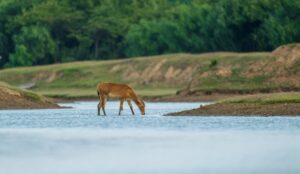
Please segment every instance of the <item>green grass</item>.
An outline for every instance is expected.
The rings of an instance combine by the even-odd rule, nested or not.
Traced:
[[[277,104],[300,103],[300,92],[290,92],[288,93],[283,93],[265,94],[259,94],[243,96],[235,97],[220,101],[218,102],[221,103],[228,103],[245,104],[249,104],[249,103],[253,104],[264,105],[273,104]]]
[[[14,91],[18,93],[22,96],[29,100],[37,102],[42,101],[47,101],[49,100],[45,97],[41,95],[31,91],[27,90],[25,90],[18,88],[15,87],[3,82],[0,82],[0,87],[10,89],[8,90]]]
[[[233,53],[221,52],[219,53],[193,54],[175,54],[147,57],[143,57],[119,60],[103,61],[87,61],[31,67],[15,68],[0,70],[0,80],[16,86],[28,83],[36,82],[36,86],[31,90],[49,96],[74,97],[88,97],[96,95],[95,89],[98,82],[108,82],[125,83],[131,85],[137,92],[140,96],[157,96],[174,95],[177,90],[185,88],[190,82],[192,78],[194,82],[192,89],[198,90],[211,91],[223,89],[246,91],[273,88],[279,88],[281,84],[274,84],[266,83],[269,78],[273,75],[269,74],[246,78],[241,73],[250,65],[257,62],[271,62],[275,60],[270,53]],[[232,75],[228,77],[222,77],[215,74],[219,68],[228,68],[232,71]],[[175,70],[180,70],[180,73],[176,75],[173,79],[166,79],[166,73],[171,67]],[[157,72],[150,72],[159,62],[164,62]],[[156,74],[150,80],[146,78],[142,78],[142,75],[146,76],[152,73]],[[187,72],[189,67],[197,69],[192,74]],[[208,73],[207,77],[200,77],[204,73]],[[149,72],[145,72],[148,68]]]
[[[44,97],[33,92],[29,91],[22,90],[21,95],[30,100],[38,102],[36,101],[43,101],[46,99]]]
[[[95,98],[97,97],[97,93],[96,90],[86,89],[67,89],[63,88],[65,89],[52,89],[36,90],[37,93],[51,97],[53,97],[58,98],[56,97],[72,99],[84,97],[91,97]]]
[[[36,90],[37,93],[51,97],[58,98],[76,99],[79,98],[97,98],[97,94],[96,89],[88,89],[72,88],[67,89],[63,88],[65,89],[50,89],[44,90],[46,89],[40,90]],[[137,94],[138,95],[142,97],[160,97],[164,96],[175,95],[175,94],[177,90],[175,89],[138,89],[136,90],[135,90]]]

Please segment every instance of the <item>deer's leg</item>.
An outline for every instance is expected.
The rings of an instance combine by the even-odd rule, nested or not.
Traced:
[[[100,98],[98,105],[97,104],[98,116],[100,116],[100,111],[102,103]]]
[[[134,113],[132,105],[130,100],[127,100],[127,102],[131,110],[133,116],[134,115],[136,114]]]
[[[121,115],[121,111],[123,110],[123,106],[124,98],[120,98],[120,102],[119,115]]]
[[[106,97],[101,97],[102,101],[101,99],[101,106],[104,114],[106,117],[105,107],[106,101]]]
[[[97,89],[97,93],[99,98],[99,102],[97,106],[98,116],[100,116],[100,115],[102,104],[103,103],[102,100],[104,98],[102,94],[100,94],[100,93]]]

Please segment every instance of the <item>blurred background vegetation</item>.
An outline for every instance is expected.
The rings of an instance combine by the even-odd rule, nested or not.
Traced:
[[[255,51],[270,51],[280,45],[293,42],[300,42],[300,0],[294,0],[164,0],[46,0],[0,0],[0,68],[7,67],[38,65],[83,60],[111,59],[182,52],[195,53],[221,51],[250,52]],[[212,62],[212,66],[216,65],[218,61]]]

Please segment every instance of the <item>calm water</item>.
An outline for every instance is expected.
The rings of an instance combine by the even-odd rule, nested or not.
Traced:
[[[221,173],[236,174],[251,173],[271,174],[282,173],[287,174],[300,173],[300,117],[167,117],[162,115],[166,113],[198,107],[201,103],[146,103],[146,117],[136,116],[131,116],[129,108],[125,106],[122,116],[117,116],[119,102],[109,102],[107,106],[107,116],[96,116],[96,102],[77,102],[63,105],[75,107],[71,109],[43,110],[8,110],[0,111],[0,174],[7,174],[54,174],[66,174],[123,173],[127,174],[138,173]]]

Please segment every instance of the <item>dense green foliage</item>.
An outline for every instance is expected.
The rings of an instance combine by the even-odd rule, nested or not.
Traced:
[[[14,53],[9,56],[9,61],[7,65],[10,66],[19,66],[26,65],[28,66],[34,64],[49,63],[53,60],[52,55],[54,55],[55,51],[55,43],[51,37],[49,32],[48,31],[45,27],[35,26],[31,27],[23,27],[19,35],[14,36],[14,43],[16,44],[16,48],[15,53]]]
[[[213,51],[269,51],[282,44],[300,41],[300,0],[294,0],[198,0],[83,0],[0,0],[0,67],[45,64],[78,60],[119,58],[181,52],[188,52],[195,53]]]

